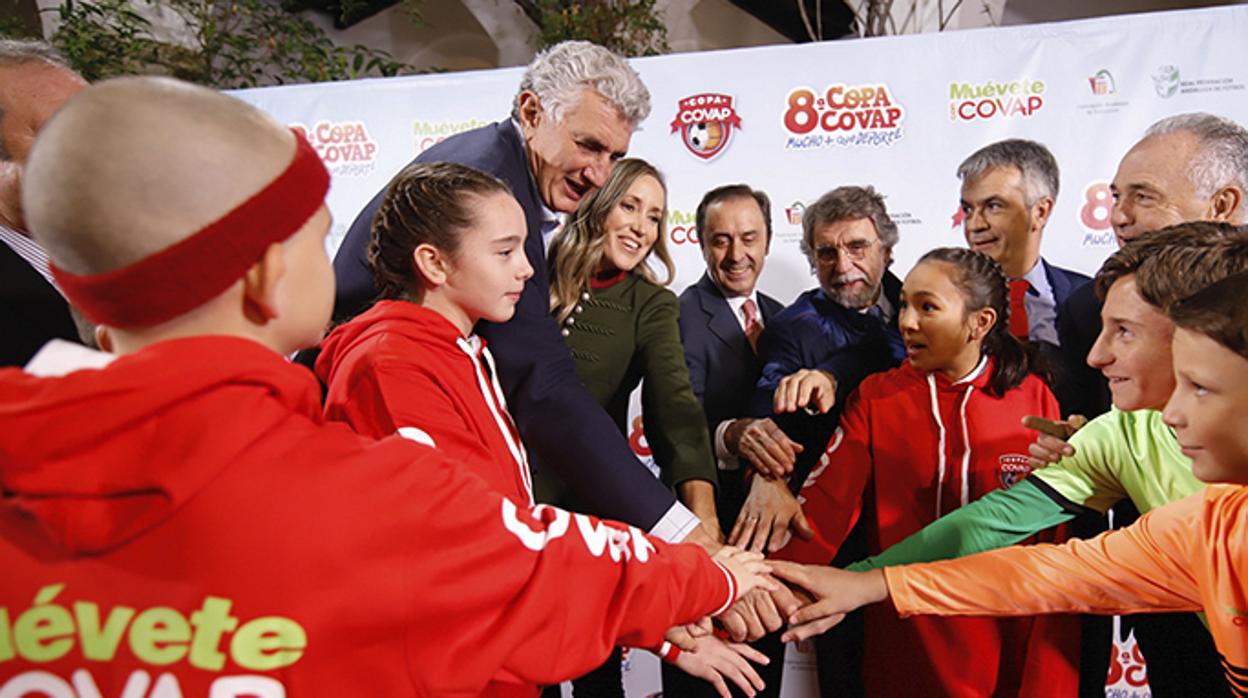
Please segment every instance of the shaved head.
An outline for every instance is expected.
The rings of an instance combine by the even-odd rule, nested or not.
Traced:
[[[118,269],[175,244],[218,219],[261,190],[287,167],[295,151],[295,137],[284,127],[247,103],[208,89],[164,78],[140,77],[108,81],[89,88],[72,98],[42,130],[27,164],[23,196],[24,207],[33,237],[44,246],[55,265],[73,274],[96,274]]]

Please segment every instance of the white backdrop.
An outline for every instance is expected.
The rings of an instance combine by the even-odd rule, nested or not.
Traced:
[[[745,182],[770,194],[775,235],[760,286],[785,303],[815,283],[799,250],[801,206],[842,184],[871,184],[883,193],[901,231],[894,269],[901,276],[923,252],[935,246],[964,244],[955,219],[959,188],[954,168],[979,146],[1007,137],[1025,137],[1047,144],[1062,167],[1061,191],[1043,243],[1043,255],[1054,263],[1092,274],[1115,247],[1108,223],[1108,183],[1122,155],[1154,120],[1182,112],[1207,111],[1248,123],[1244,68],[1248,63],[1248,7],[1225,7],[999,29],[663,56],[632,61],[652,92],[653,110],[632,140],[631,154],[648,159],[665,172],[669,186],[669,245],[678,267],[673,291],[694,283],[703,271],[692,215],[703,192],[723,183]],[[288,123],[302,125],[334,173],[329,203],[335,219],[331,246],[335,248],[361,206],[415,155],[447,136],[506,117],[522,70],[501,70],[258,89],[237,94]],[[650,668],[633,676],[634,696],[658,690]],[[710,120],[709,126],[690,131],[683,124]],[[1123,682],[1121,695],[1132,695],[1135,688]]]

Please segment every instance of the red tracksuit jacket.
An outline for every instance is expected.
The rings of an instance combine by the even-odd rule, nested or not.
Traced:
[[[533,504],[531,477],[525,449],[507,409],[492,357],[481,338],[464,339],[450,322],[436,312],[406,301],[381,301],[361,315],[336,328],[323,343],[315,370],[328,387],[325,410],[328,419],[346,422],[358,433],[377,438],[399,433],[435,446],[452,461],[462,462],[487,481],[492,488],[522,504]]]
[[[657,644],[666,628],[712,613],[731,598],[734,581],[696,546],[668,546],[628,527],[546,507],[519,507],[431,449],[397,437],[376,442],[322,421],[318,387],[310,374],[254,342],[229,336],[166,341],[117,359],[105,368],[40,378],[16,369],[0,370],[0,674],[0,692],[96,695],[258,696],[492,696],[576,676],[599,664],[616,643]]]
[[[849,398],[838,429],[801,492],[803,510],[818,533],[813,541],[791,540],[777,557],[809,563],[827,564],[862,515],[870,553],[879,553],[950,511],[993,490],[1012,485],[1027,474],[1027,449],[1034,435],[1019,422],[1027,414],[1059,419],[1058,404],[1048,388],[1034,374],[1000,399],[986,393],[993,362],[985,360],[971,376],[956,383],[941,374],[922,374],[907,364],[867,378]],[[866,610],[864,674],[868,696],[933,695],[962,696],[1023,695],[1075,695],[1078,689],[1078,618],[1070,617],[999,619],[975,618],[917,618],[901,621],[891,607],[880,604]]]

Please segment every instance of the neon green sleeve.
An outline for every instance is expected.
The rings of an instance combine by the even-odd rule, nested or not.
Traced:
[[[1016,544],[1037,533],[1071,520],[1075,517],[1076,509],[1061,501],[1060,494],[1047,492],[1042,484],[1037,484],[1030,477],[1005,490],[996,490],[975,501],[957,509],[889,548],[880,554],[849,565],[846,570],[863,571],[898,565],[955,558]]]

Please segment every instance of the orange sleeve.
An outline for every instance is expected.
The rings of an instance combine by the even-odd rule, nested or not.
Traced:
[[[794,537],[776,554],[776,558],[809,564],[825,565],[830,563],[861,515],[864,493],[873,469],[873,460],[870,443],[870,423],[865,400],[858,399],[859,393],[850,397],[840,423],[815,468],[808,477],[799,493],[802,509],[815,533],[814,539],[807,541]]]
[[[1042,545],[1005,548],[955,560],[888,568],[884,570],[893,602],[902,617],[919,614],[946,615],[1018,616],[1045,613],[1129,613],[1153,611],[1197,611],[1202,609],[1190,562],[1192,551],[1199,546],[1203,493],[1198,493],[1147,514],[1130,527],[1106,533],[1091,540],[1073,540],[1061,546]]]

